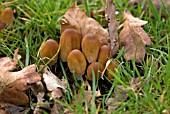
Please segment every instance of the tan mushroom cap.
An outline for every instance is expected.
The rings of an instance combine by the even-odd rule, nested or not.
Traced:
[[[110,58],[111,54],[111,50],[109,46],[108,45],[105,45],[101,46],[99,53],[98,60],[98,62],[99,62],[105,66],[106,63],[109,58]]]
[[[83,37],[81,47],[82,45],[82,51],[86,58],[89,63],[96,62],[99,52],[99,51],[101,44],[99,40],[96,36],[97,35],[90,34],[88,34]]]
[[[14,16],[13,10],[10,8],[5,8],[4,10],[0,15],[0,22],[5,24],[9,26],[11,26],[13,22]]]
[[[57,54],[59,46],[57,42],[55,40],[51,39],[50,39],[46,41],[41,45],[40,51],[40,55],[44,62],[46,63],[51,59],[52,59],[50,63],[49,64],[49,65],[53,65],[56,61],[58,58],[58,54]],[[52,57],[55,56],[54,58]]]
[[[66,62],[67,60],[67,58],[70,52],[74,49],[80,49],[81,42],[81,38],[78,32],[74,29],[66,29],[66,31],[65,29],[61,35],[60,40],[59,46],[60,44],[60,57],[63,62]]]
[[[98,62],[93,62],[88,66],[87,71],[87,79],[91,81],[92,81],[92,71],[94,71],[95,77],[95,79],[100,79],[103,71],[104,70],[104,66]]]
[[[71,51],[68,56],[67,60],[68,66],[70,70],[70,72],[72,72],[73,74],[73,72],[78,76],[82,76],[85,72],[87,64],[86,61],[85,57],[82,52],[77,49],[75,49]]]
[[[115,71],[119,64],[119,62],[115,60],[112,60],[108,66],[107,68],[106,75],[108,78],[109,79],[113,79],[114,78],[112,74],[109,73],[109,70],[113,71],[115,74]]]

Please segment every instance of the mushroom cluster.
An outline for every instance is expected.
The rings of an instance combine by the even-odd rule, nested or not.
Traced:
[[[95,34],[87,34],[82,38],[80,34],[74,29],[67,29],[63,31],[61,35],[59,44],[55,41],[50,39],[43,43],[40,49],[40,55],[43,59],[46,64],[50,59],[49,65],[52,65],[57,61],[58,57],[58,50],[59,52],[59,58],[60,58],[62,62],[66,62],[71,73],[74,73],[77,78],[81,78],[84,74],[86,74],[86,78],[90,81],[92,81],[92,74],[95,74],[95,79],[100,79],[105,68],[107,60],[112,57],[111,56],[111,50],[109,46],[105,44],[101,44],[99,40]],[[109,72],[109,70],[111,70],[115,73],[115,69],[119,64],[116,60],[112,60],[108,66],[107,70],[106,71],[106,75],[109,79],[113,79],[113,77]]]

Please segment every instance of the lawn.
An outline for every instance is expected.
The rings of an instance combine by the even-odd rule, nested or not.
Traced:
[[[160,6],[159,11],[157,6],[154,6],[153,0],[145,0],[149,2],[146,11],[144,3],[138,4],[128,4],[128,0],[113,0],[116,7],[116,13],[115,17],[120,25],[124,22],[123,13],[125,10],[129,10],[132,14],[135,17],[148,22],[146,25],[142,26],[143,30],[147,33],[150,38],[152,43],[150,45],[144,46],[146,53],[144,58],[141,62],[136,62],[136,59],[128,60],[124,58],[125,51],[123,46],[120,46],[117,52],[108,60],[115,59],[119,64],[115,71],[109,71],[115,79],[109,80],[104,73],[104,79],[94,80],[94,73],[92,70],[92,81],[87,81],[85,77],[86,73],[82,76],[84,81],[80,81],[76,79],[76,75],[71,73],[66,62],[62,62],[59,57],[55,64],[49,67],[51,71],[60,79],[64,79],[66,82],[66,92],[60,91],[62,95],[58,98],[52,98],[50,93],[45,86],[45,93],[43,102],[41,104],[37,104],[37,99],[31,89],[25,91],[29,98],[29,103],[18,107],[24,108],[21,112],[28,113],[33,113],[36,106],[40,106],[40,112],[44,114],[50,113],[54,114],[61,113],[61,114],[68,113],[79,113],[77,114],[86,113],[98,114],[115,113],[132,113],[136,114],[140,113],[155,114],[159,113],[168,114],[170,113],[170,68],[170,15],[166,7],[166,3]],[[45,65],[40,56],[40,48],[43,42],[49,39],[52,39],[59,42],[62,34],[62,27],[60,23],[64,16],[64,15],[75,2],[77,3],[77,7],[86,12],[89,17],[92,16],[104,29],[108,30],[108,27],[105,15],[102,9],[106,8],[106,0],[37,0],[3,0],[0,5],[1,11],[6,7],[10,7],[14,12],[14,21],[12,26],[0,31],[0,58],[7,56],[11,58],[14,56],[14,50],[19,49],[18,53],[22,57],[14,71],[20,70],[32,64],[37,66],[36,70],[40,76],[43,76],[41,65]],[[120,38],[122,28],[116,30]],[[99,92],[100,90],[100,95],[95,95]],[[102,13],[98,13],[100,9]],[[43,85],[44,81],[42,81]]]

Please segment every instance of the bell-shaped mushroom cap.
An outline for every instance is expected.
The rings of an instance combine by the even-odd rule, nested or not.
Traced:
[[[80,49],[81,39],[81,38],[78,32],[74,29],[66,29],[66,31],[65,29],[61,35],[60,40],[59,46],[60,44],[60,57],[63,62],[66,62],[67,60],[67,58],[70,52],[74,49]]]
[[[41,57],[44,61],[46,64],[49,60],[50,62],[50,59],[52,59],[50,63],[49,64],[49,65],[53,65],[56,61],[58,57],[58,54],[57,54],[59,46],[57,42],[54,40],[50,39],[46,41],[41,45],[40,50],[40,55]]]
[[[88,66],[87,71],[87,79],[91,81],[92,81],[92,71],[94,71],[95,77],[95,79],[100,79],[103,71],[104,70],[104,66],[98,62],[93,62]]]
[[[11,8],[5,8],[4,10],[0,15],[0,23],[7,24],[5,25],[11,26],[13,23],[14,16],[13,11]]]
[[[68,66],[70,70],[70,72],[74,73],[73,72],[77,75],[75,76],[82,76],[85,72],[87,64],[86,61],[85,57],[82,52],[77,49],[75,49],[71,51],[68,56],[67,60]]]
[[[99,52],[98,61],[98,62],[104,65],[104,67],[107,61],[111,55],[111,50],[109,46],[108,45],[104,45],[102,46],[101,47]]]
[[[82,51],[86,58],[89,63],[96,62],[98,55],[101,44],[99,40],[96,36],[97,35],[90,34],[88,34],[83,37],[81,47],[82,45]]]
[[[112,60],[108,66],[107,68],[106,75],[108,78],[109,79],[113,79],[114,78],[112,74],[109,73],[109,70],[113,71],[115,74],[115,71],[119,64],[119,62],[115,60]]]

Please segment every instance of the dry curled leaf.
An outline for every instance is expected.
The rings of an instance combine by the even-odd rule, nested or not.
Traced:
[[[25,105],[29,103],[29,98],[28,97],[24,92],[15,90],[14,88],[5,87],[0,94],[0,101],[3,101],[4,102],[13,104],[18,105]]]
[[[61,89],[57,88],[51,92],[51,97],[54,98],[60,98],[62,96],[62,92]]]
[[[33,65],[28,66],[21,70],[22,71],[11,72],[9,71],[11,68],[7,70],[1,70],[0,77],[0,81],[1,85],[2,83],[6,85],[9,85],[15,88],[18,88],[20,90],[24,89],[25,91],[24,87],[28,85],[27,84],[35,83],[36,82],[41,80],[41,79],[40,75],[36,72],[36,65],[33,64]],[[4,67],[5,66],[10,64],[10,68],[12,64],[13,66],[14,65],[13,60],[9,61],[12,62],[11,64],[9,62],[9,64],[5,64]],[[4,62],[7,60],[8,62],[9,58],[4,57],[7,59],[5,61],[3,58]],[[2,68],[3,66],[1,66],[0,65],[0,69]],[[0,58],[0,62],[1,64],[1,60]],[[3,64],[3,60],[2,63]]]
[[[14,54],[14,59],[12,59],[8,57],[0,58],[0,84],[1,90],[0,97],[0,101],[2,101],[15,104],[18,105],[24,105],[29,103],[29,101],[28,96],[22,91],[24,91],[30,88],[29,84],[35,83],[41,80],[41,79],[40,75],[36,72],[36,67],[35,65],[31,65],[26,67],[23,69],[19,71],[12,72],[11,70],[15,69],[15,68],[18,63],[18,59],[19,59],[22,57],[16,53],[19,51],[17,49]]]
[[[62,89],[65,93],[66,91],[66,87],[65,82],[61,80],[56,76],[52,73],[48,67],[47,68],[46,66],[45,71],[43,74],[43,78],[47,88],[47,90],[51,92],[51,96],[54,97],[61,97],[62,94],[60,90],[57,89]]]
[[[145,50],[144,46],[146,45],[150,45],[151,43],[151,41],[147,33],[143,30],[141,26],[147,24],[147,21],[139,20],[141,19],[133,17],[131,13],[129,11],[125,10],[123,16],[125,20],[123,24],[123,29],[120,33],[120,38],[119,42],[121,47],[125,46],[124,47],[124,49],[126,53],[124,54],[124,58],[128,60],[131,60],[135,58],[137,63],[138,62],[143,61],[143,60],[145,56]]]
[[[113,56],[118,50],[119,46],[118,40],[118,36],[117,29],[119,25],[119,22],[116,20],[115,15],[116,8],[112,1],[113,0],[107,0],[106,5],[107,3],[106,11],[106,15],[107,13],[106,18],[108,21],[108,25],[110,40],[110,45],[112,52]]]
[[[38,102],[43,102],[44,99],[43,98],[45,94],[45,89],[41,81],[37,82],[33,84],[31,84],[31,89],[36,97],[37,97],[37,102],[40,103]]]
[[[89,18],[86,14],[85,12],[84,12],[74,4],[73,5],[65,14],[64,17],[65,18],[60,21],[60,22],[62,29],[63,32],[66,29],[71,28],[75,29],[80,33],[82,38],[87,34],[88,34],[88,33],[97,35],[98,38],[102,44],[106,44],[108,43],[107,39],[109,38],[109,35],[106,29],[103,28],[97,21],[92,18]]]
[[[36,97],[37,99],[37,104],[35,108],[33,113],[36,114],[40,114],[38,113],[42,114],[39,112],[43,112],[42,111],[40,106],[42,105],[37,105],[43,103],[44,101],[45,89],[41,81],[40,81],[38,82],[37,82],[33,84],[31,84],[31,89]]]

